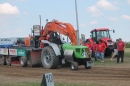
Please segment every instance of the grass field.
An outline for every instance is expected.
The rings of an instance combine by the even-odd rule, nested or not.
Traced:
[[[116,63],[116,58],[115,56],[114,61],[111,61],[110,58],[111,57],[105,58],[105,62],[103,63],[100,62],[100,58],[96,63],[95,61],[94,66],[100,66],[100,67],[104,66],[109,67],[107,66],[118,67],[122,67],[127,65],[128,67],[130,63],[130,48],[126,48],[125,50],[125,54],[124,63],[119,65],[119,64]],[[16,83],[18,84],[14,83],[16,84],[8,83],[0,84],[0,86],[39,86],[42,84],[38,82],[28,83],[30,82],[23,82],[21,83]],[[59,82],[61,83],[57,82],[59,83],[55,82],[55,86],[100,86],[96,84],[86,84],[88,85],[85,84],[81,84],[71,83]]]

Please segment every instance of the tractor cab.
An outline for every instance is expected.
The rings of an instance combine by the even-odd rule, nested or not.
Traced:
[[[99,39],[106,38],[110,38],[110,36],[109,29],[105,28],[103,29],[95,29],[91,31],[91,36],[94,41],[98,41]]]
[[[98,28],[100,29],[95,29],[91,31],[91,38],[95,41],[97,41],[101,39],[106,40],[111,40],[111,37],[109,32],[111,31],[107,28]],[[113,32],[114,33],[115,33],[114,29]]]

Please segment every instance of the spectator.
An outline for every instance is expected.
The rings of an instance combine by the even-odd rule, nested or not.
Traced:
[[[125,44],[122,40],[123,39],[119,38],[119,41],[117,45],[118,55],[117,59],[117,63],[119,63],[119,60],[121,56],[121,62],[122,64],[124,60],[124,56]]]
[[[118,41],[119,43],[119,39],[116,39],[116,42],[114,44],[114,52],[111,58],[111,61],[113,61],[113,58],[118,54],[117,45]]]
[[[94,44],[92,48],[93,49],[95,61],[97,61],[98,57],[97,44],[95,41]]]
[[[85,47],[86,45],[88,47],[87,52],[88,50],[88,55],[91,59],[92,52],[91,48],[92,48],[91,44],[89,40],[90,39],[87,39],[84,45]]]
[[[103,40],[99,40],[99,43],[97,47],[98,53],[101,59],[101,62],[104,62],[104,52],[106,48],[106,45],[101,41]]]

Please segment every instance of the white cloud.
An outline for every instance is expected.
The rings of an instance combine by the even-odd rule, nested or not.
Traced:
[[[97,20],[95,20],[88,23],[90,24],[94,25],[92,24],[98,24]]]
[[[113,4],[117,5],[122,4],[120,2],[114,1]]]
[[[87,26],[84,24],[78,24],[82,27]]]
[[[25,0],[9,0],[12,2],[20,2],[18,1],[23,2],[27,0]]]
[[[130,4],[130,0],[127,0],[129,4]]]
[[[119,8],[115,6],[110,2],[106,0],[98,0],[100,1],[96,3],[97,6],[103,8],[105,10],[117,10]]]
[[[123,15],[122,18],[129,20],[130,20],[130,16],[126,15]]]
[[[109,20],[116,21],[119,19],[111,17],[110,16]]]
[[[28,15],[30,14],[26,12],[22,12],[24,13],[23,14]]]
[[[103,8],[105,10],[117,10],[118,8],[108,1],[106,0],[98,0],[100,1],[96,3],[96,6]]]
[[[4,4],[0,4],[0,14],[12,15],[16,15],[20,13],[17,7],[15,6],[10,5],[12,4],[6,3],[2,3]]]
[[[92,16],[98,16],[105,15],[95,6],[90,6],[92,7],[88,7],[87,10],[89,12],[91,12]]]

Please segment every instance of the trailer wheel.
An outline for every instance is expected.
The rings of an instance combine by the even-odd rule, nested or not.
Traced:
[[[78,71],[78,63],[76,62],[71,62],[71,69],[76,71],[77,69]]]
[[[27,60],[27,65],[30,67],[34,67],[34,65],[32,64],[31,51],[29,51],[27,55],[28,59]]]
[[[41,59],[43,67],[49,69],[53,69],[57,68],[57,67],[59,64],[59,57],[56,56],[53,49],[49,46],[48,46],[44,48],[43,48],[41,56]]]
[[[0,58],[0,64],[2,65],[6,65],[6,59],[4,55],[1,55]]]
[[[6,56],[6,64],[9,66],[11,66],[11,57],[10,56]]]
[[[27,57],[20,57],[20,63],[22,67],[27,67]]]

